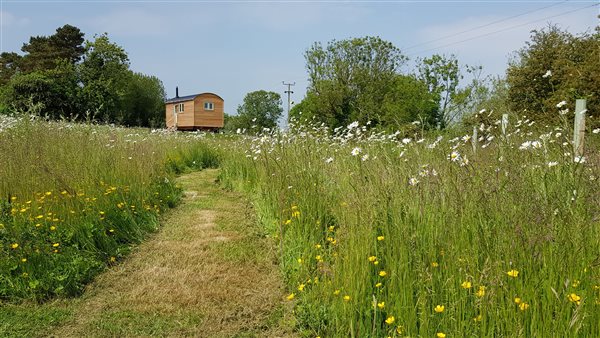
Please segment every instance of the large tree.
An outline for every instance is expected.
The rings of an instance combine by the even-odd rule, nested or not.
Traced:
[[[309,86],[305,106],[310,107],[305,114],[316,118],[332,127],[344,125],[353,121],[364,123],[370,121],[375,125],[380,123],[384,114],[382,104],[386,96],[393,87],[400,68],[407,59],[392,43],[385,41],[378,37],[365,37],[338,41],[334,40],[324,46],[320,43],[313,44],[305,53],[306,65],[309,77]]]
[[[239,128],[244,129],[250,133],[258,133],[265,128],[273,129],[277,126],[277,122],[283,112],[281,96],[277,93],[263,90],[259,90],[248,93],[245,97],[242,104],[237,109],[238,115],[229,117],[227,129],[232,130]]]
[[[31,37],[28,43],[23,44],[21,49],[25,54],[21,63],[22,71],[29,72],[55,68],[59,60],[66,60],[73,65],[80,60],[84,52],[83,41],[84,43],[84,34],[76,27],[69,25],[64,25],[56,30],[54,34],[50,36],[41,36]]]
[[[88,41],[85,46],[86,50],[80,68],[80,75],[83,86],[81,95],[84,102],[84,109],[105,121],[110,121],[119,123],[123,123],[127,118],[123,106],[123,102],[130,77],[129,64],[129,60],[127,54],[123,48],[110,41],[107,35],[104,34],[96,37],[94,41]]]

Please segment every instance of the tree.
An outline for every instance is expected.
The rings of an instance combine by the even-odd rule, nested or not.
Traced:
[[[348,124],[353,121],[358,121],[363,124],[370,120],[374,125],[379,124],[384,113],[381,105],[389,91],[393,86],[400,67],[408,60],[392,43],[385,41],[378,37],[366,37],[338,41],[334,40],[329,42],[325,48],[319,43],[313,44],[305,53],[306,65],[309,77],[309,86],[304,105],[311,108],[304,112],[307,116],[312,116],[332,127]]]
[[[84,109],[98,116],[105,121],[110,122],[122,123],[127,119],[123,104],[129,79],[131,78],[129,70],[129,60],[127,55],[123,48],[111,42],[106,34],[97,36],[93,42],[87,41],[85,47],[86,51],[83,57],[83,61],[79,67],[80,76],[83,86],[81,94],[84,105]]]
[[[251,132],[256,133],[260,132],[263,128],[268,128],[272,129],[276,127],[278,119],[281,117],[283,110],[281,97],[278,93],[262,90],[247,93],[244,99],[243,104],[239,105],[237,110],[238,116],[234,118],[236,128],[246,129]]]
[[[123,124],[132,126],[155,127],[163,126],[165,118],[164,111],[164,101],[166,98],[166,93],[161,80],[154,76],[149,76],[139,73],[135,73],[131,72],[128,79],[122,107],[124,113]]]
[[[382,112],[381,123],[387,130],[399,130],[404,126],[412,122],[417,121],[427,126],[431,126],[435,125],[435,117],[439,108],[435,95],[429,92],[426,84],[418,79],[414,76],[406,75],[397,75],[392,86],[384,98],[382,105]]]
[[[84,48],[82,45],[84,41],[84,34],[76,27],[69,25],[64,25],[56,30],[56,33],[50,36],[41,36],[31,37],[28,43],[23,44],[21,50],[26,53],[22,61],[22,67],[25,72],[30,72],[40,70],[45,70],[54,68],[60,60],[66,60],[73,65],[80,60],[84,52]]]
[[[79,108],[78,93],[79,89],[75,67],[71,64],[63,60],[54,69],[37,71],[26,74],[18,74],[12,77],[10,81],[4,88],[2,101],[8,106],[19,111],[27,111],[31,105],[37,105],[42,107],[44,114],[48,117],[55,119],[68,116],[73,117],[79,113]]]
[[[509,87],[508,96],[510,108],[520,113],[525,110],[530,114],[541,119],[552,120],[558,118],[556,104],[564,100],[568,103],[567,107],[573,111],[575,99],[580,98],[588,98],[587,107],[589,111],[595,114],[600,110],[600,26],[596,27],[596,32],[576,35],[561,30],[556,26],[550,26],[545,29],[532,31],[531,39],[517,54],[516,58],[512,60],[507,71],[507,80]]]
[[[0,85],[4,85],[8,83],[12,77],[20,71],[21,66],[23,57],[13,52],[4,52],[0,54]]]
[[[454,55],[448,57],[436,54],[428,58],[421,59],[418,68],[419,78],[428,86],[429,92],[436,96],[439,105],[439,109],[435,117],[435,122],[440,129],[446,128],[447,124],[456,119],[459,111],[452,108],[452,102],[458,98],[457,88],[462,77],[458,61]]]

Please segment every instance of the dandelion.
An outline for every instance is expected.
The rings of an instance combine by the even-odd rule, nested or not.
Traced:
[[[295,293],[292,293],[290,294],[286,297],[288,301],[289,300],[293,300],[295,297]]]
[[[12,249],[16,249],[20,246],[19,245],[18,243],[15,243],[11,244],[11,246]]]
[[[464,281],[461,285],[462,288],[466,289],[470,289],[472,286],[471,282],[469,281]]]
[[[432,262],[431,265],[433,268],[437,268],[439,265],[440,264],[436,262]]]
[[[396,332],[400,335],[402,334],[404,329],[403,326],[397,326],[396,328]]]
[[[519,305],[522,301],[521,298],[517,297],[515,297],[514,300],[515,304]]]
[[[379,309],[383,309],[385,306],[385,302],[379,302],[378,304],[377,302],[377,306]]]
[[[475,295],[480,298],[484,296],[485,294],[486,287],[484,286],[479,286],[479,288],[477,292],[476,291]]]
[[[376,289],[377,288],[381,288],[382,287],[382,283],[380,282],[379,282],[375,284]]]
[[[386,238],[382,235],[377,237],[377,241],[382,241]]]
[[[305,284],[301,284],[297,287],[298,291],[303,291],[305,287]]]
[[[55,231],[56,229],[56,227],[54,226],[50,226],[50,228],[48,228],[52,231]]]
[[[345,295],[343,298],[344,301],[347,302],[351,300],[351,297],[349,295]]]
[[[372,256],[368,257],[369,262],[373,262],[377,260],[376,256]]]
[[[116,257],[112,256],[110,258],[110,262],[113,263],[116,261]]]
[[[24,263],[27,262],[27,258],[22,258],[21,261],[22,262]]]
[[[528,309],[529,308],[529,304],[525,302],[521,302],[519,305],[519,309],[522,311],[524,311]]]
[[[443,305],[437,305],[434,309],[434,310],[436,313],[440,313],[444,312],[445,308],[445,306]]]
[[[387,325],[392,325],[395,321],[395,317],[393,316],[389,316],[385,321]]]
[[[55,248],[59,247],[61,245],[58,243],[54,243],[52,246]]]
[[[446,336],[447,335],[442,332],[438,332],[436,335],[437,338],[445,338]]]
[[[337,290],[334,290],[333,294],[337,296],[338,295],[339,295],[341,291],[339,289],[335,289]]]
[[[482,320],[482,315],[480,314],[478,315],[472,319],[476,322],[481,322]]]
[[[381,277],[385,277],[387,275],[386,271],[382,270],[379,272],[379,276]]]
[[[516,278],[518,277],[519,271],[514,269],[513,269],[509,271],[508,270],[507,275],[511,277]]]

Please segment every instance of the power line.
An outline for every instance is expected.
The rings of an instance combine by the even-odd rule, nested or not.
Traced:
[[[521,24],[514,26],[506,27],[506,28],[491,32],[469,38],[454,42],[428,49],[423,50],[413,53],[412,53],[407,56],[414,56],[423,53],[454,45],[462,43],[484,37],[498,33],[521,27],[534,23],[545,20],[565,15],[596,6],[600,5],[597,3],[592,5],[583,7],[573,10],[551,16],[531,21]]]
[[[485,24],[461,31],[457,33],[451,34],[431,40],[416,44],[405,48],[404,51],[409,50],[419,46],[425,45],[430,43],[435,42],[456,36],[476,30],[496,24],[502,22],[506,21],[542,10],[556,6],[564,3],[570,0],[566,0],[561,2],[555,3],[551,5],[536,9],[516,15],[501,19]]]

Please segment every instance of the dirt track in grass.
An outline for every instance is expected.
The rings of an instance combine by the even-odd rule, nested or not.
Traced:
[[[122,262],[97,278],[89,287],[83,296],[67,306],[73,310],[71,318],[47,335],[57,337],[129,337],[133,336],[254,337],[291,337],[293,324],[289,317],[290,309],[286,303],[281,279],[272,246],[257,225],[255,215],[248,200],[238,193],[224,190],[216,182],[218,170],[205,170],[182,176],[178,180],[186,192],[182,204],[166,216],[160,231],[138,247]]]

